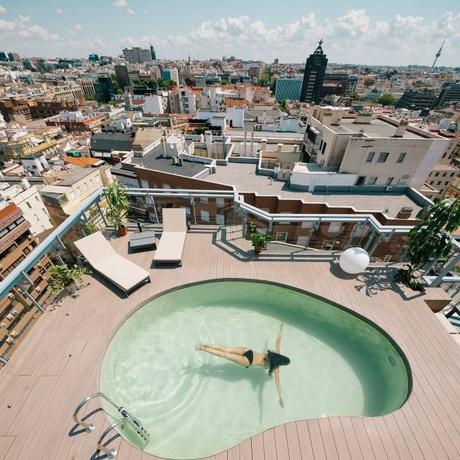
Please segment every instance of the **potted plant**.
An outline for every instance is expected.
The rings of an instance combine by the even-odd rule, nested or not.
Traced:
[[[88,235],[98,232],[96,231],[100,231],[100,228],[96,225],[94,223],[88,222],[84,222],[86,223],[81,224],[83,230],[86,235]]]
[[[422,218],[420,223],[411,230],[407,239],[409,262],[406,266],[399,270],[395,276],[395,280],[400,282],[415,290],[423,290],[422,279],[419,270],[423,269],[430,261],[444,258],[449,256],[453,248],[453,244],[450,235],[453,232],[460,226],[460,199],[456,199],[451,198],[441,200],[431,207],[427,209],[422,210],[419,216]]]
[[[255,253],[259,254],[262,250],[262,249],[266,249],[267,245],[271,240],[271,235],[264,235],[256,232],[251,234],[250,237],[251,242],[254,248]]]
[[[82,277],[86,272],[85,268],[80,266],[74,265],[70,267],[65,264],[58,264],[50,267],[48,272],[50,276],[50,287],[53,294],[58,294],[65,289],[70,293],[73,293],[75,291],[77,283],[81,283]]]
[[[129,202],[125,186],[115,179],[107,189],[106,194],[107,202],[106,217],[114,226],[120,236],[125,236],[127,233],[127,227],[126,227]]]
[[[248,221],[246,225],[246,238],[249,239],[251,238],[251,235],[257,232],[257,227],[255,223],[250,221]]]

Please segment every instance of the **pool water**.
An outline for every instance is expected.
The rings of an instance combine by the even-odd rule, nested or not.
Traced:
[[[396,410],[405,402],[409,389],[409,373],[404,361],[392,342],[373,326],[347,311],[299,291],[268,283],[241,281],[215,281],[182,288],[157,297],[136,311],[114,335],[103,361],[99,388],[138,418],[151,435],[145,451],[165,458],[186,459],[208,456],[229,448],[266,429],[286,422],[310,418],[343,415],[377,416]],[[291,358],[291,365],[279,368],[285,407],[280,408],[274,379],[262,368],[245,368],[193,348],[196,343],[211,343],[232,346],[246,346],[256,351],[274,350],[280,323],[284,323],[280,352]],[[123,436],[136,445],[130,434],[121,432]]]

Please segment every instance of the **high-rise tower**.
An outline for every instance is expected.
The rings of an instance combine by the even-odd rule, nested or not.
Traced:
[[[157,59],[156,56],[156,52],[153,46],[154,45],[150,45],[150,52],[152,60],[155,61]]]
[[[300,97],[300,102],[309,102],[320,103],[321,97],[322,87],[325,75],[328,60],[322,49],[323,40],[321,39],[315,51],[307,58],[306,63]]]

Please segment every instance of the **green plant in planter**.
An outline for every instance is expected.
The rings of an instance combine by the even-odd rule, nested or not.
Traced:
[[[107,201],[106,214],[107,219],[113,224],[116,230],[120,231],[120,229],[124,228],[127,222],[127,214],[129,206],[129,202],[125,186],[115,179],[107,189],[106,194]]]
[[[98,232],[100,229],[98,226],[93,223],[89,222],[86,222],[82,224],[82,228],[85,234],[88,235]]]
[[[54,294],[58,294],[63,290],[68,287],[73,283],[79,283],[82,281],[82,277],[86,272],[85,268],[75,265],[70,267],[65,264],[61,264],[57,265],[54,265],[50,267],[48,272],[50,276],[50,286],[51,290]]]
[[[257,232],[257,227],[255,223],[250,221],[246,223],[246,234],[248,239],[250,239],[251,235]]]
[[[415,291],[421,291],[423,288],[423,280],[420,272],[419,272],[411,265],[407,263],[402,269],[398,270],[394,277],[394,281],[400,282],[409,287]]]
[[[425,267],[430,261],[444,258],[448,256],[453,248],[453,244],[450,235],[453,232],[460,226],[460,199],[451,199],[440,200],[430,208],[422,210],[419,216],[423,220],[410,231],[407,241],[409,247],[408,254],[410,263],[405,267],[397,272],[394,280],[402,282],[412,288],[419,283],[418,289],[421,289],[421,277],[417,275],[417,271]]]
[[[250,239],[256,253],[260,253],[262,249],[266,249],[267,245],[271,240],[271,235],[264,235],[256,232],[250,235]]]

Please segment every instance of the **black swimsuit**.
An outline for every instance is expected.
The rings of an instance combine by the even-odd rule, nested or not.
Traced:
[[[253,351],[250,349],[245,352],[241,355],[247,358],[249,362],[249,366],[246,366],[247,368],[251,366],[253,362]]]

